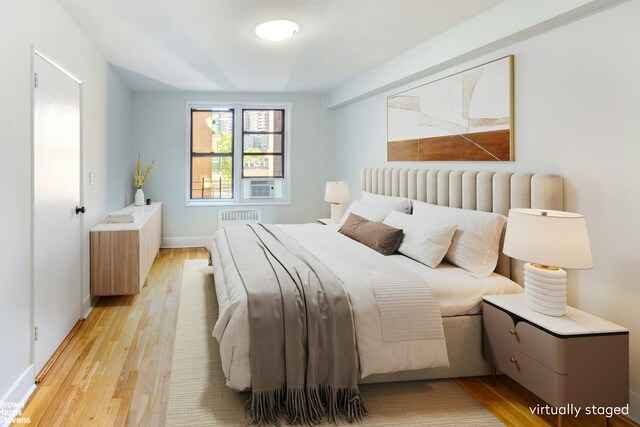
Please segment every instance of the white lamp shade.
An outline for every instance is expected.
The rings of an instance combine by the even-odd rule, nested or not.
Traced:
[[[511,209],[509,213],[503,252],[510,257],[540,265],[573,269],[587,269],[593,267],[593,263],[588,236],[585,218],[580,214],[559,211],[536,209]]]
[[[333,203],[343,203],[349,201],[349,191],[348,186],[346,182],[327,182],[325,189],[325,201]]]

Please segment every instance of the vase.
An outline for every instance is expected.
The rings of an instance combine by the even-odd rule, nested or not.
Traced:
[[[143,191],[142,188],[138,188],[135,194],[134,203],[135,206],[144,206],[145,204],[145,196]]]

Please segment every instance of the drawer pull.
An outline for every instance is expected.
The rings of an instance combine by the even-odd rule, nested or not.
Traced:
[[[516,334],[517,336],[517,330],[515,328],[511,328],[510,330],[510,334],[515,336]]]
[[[515,364],[519,363],[518,362],[515,356],[511,356],[510,359],[511,362]]]

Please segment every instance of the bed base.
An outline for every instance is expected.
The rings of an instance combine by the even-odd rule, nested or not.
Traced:
[[[444,333],[446,338],[447,348],[450,363],[450,367],[433,368],[384,374],[374,374],[358,381],[361,384],[419,380],[475,376],[490,375],[490,365],[482,358],[482,314],[443,318]]]

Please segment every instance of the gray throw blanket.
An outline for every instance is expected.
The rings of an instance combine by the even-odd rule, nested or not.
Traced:
[[[290,424],[319,424],[324,415],[332,423],[343,417],[351,424],[355,419],[360,422],[366,413],[357,384],[358,366],[354,328],[348,297],[339,279],[295,241],[273,226],[259,224],[225,228],[231,253],[248,296],[252,393],[245,408],[253,424],[278,424],[281,416]]]

